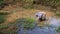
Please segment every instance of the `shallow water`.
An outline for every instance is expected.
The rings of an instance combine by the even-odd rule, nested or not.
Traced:
[[[59,34],[55,31],[55,27],[56,27],[60,26],[60,20],[56,18],[50,17],[48,21],[45,22],[50,22],[48,23],[52,26],[50,28],[48,25],[41,28],[42,27],[36,26],[34,29],[30,30],[32,29],[24,30],[23,26],[21,29],[20,27],[20,32],[19,30],[17,34]]]
[[[53,17],[49,18],[48,22],[49,20],[49,24],[53,25],[51,26],[56,26],[56,27],[60,26],[60,17],[59,19],[57,18],[56,18]]]

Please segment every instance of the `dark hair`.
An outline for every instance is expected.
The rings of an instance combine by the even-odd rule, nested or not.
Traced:
[[[38,17],[38,15],[35,16]]]

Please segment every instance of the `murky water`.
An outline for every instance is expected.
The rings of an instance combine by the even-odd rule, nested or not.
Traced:
[[[50,17],[48,21],[46,21],[50,23],[48,24],[52,26],[49,27],[48,25],[43,27],[42,28],[36,25],[36,27],[35,28],[31,30],[32,29],[24,30],[24,28],[20,28],[20,32],[19,30],[17,34],[60,34],[55,31],[55,27],[56,27],[60,26],[60,19],[55,18],[51,17],[53,18]]]

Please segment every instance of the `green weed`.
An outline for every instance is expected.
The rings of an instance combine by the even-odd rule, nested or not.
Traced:
[[[5,22],[6,18],[5,20],[5,16],[1,15],[0,16],[0,24],[4,22]]]
[[[35,25],[34,22],[35,24],[35,20],[32,18],[21,18],[16,21],[16,22],[19,27],[21,26],[25,28],[23,29],[30,29],[28,28],[32,29]]]

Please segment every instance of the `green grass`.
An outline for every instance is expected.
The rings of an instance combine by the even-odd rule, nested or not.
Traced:
[[[10,14],[10,13],[2,11],[0,11],[0,24],[6,21],[6,15]]]
[[[5,12],[0,12],[0,15],[7,15],[11,13]]]
[[[0,32],[4,34],[16,34],[16,32],[18,32],[19,29],[20,29],[20,26],[24,27],[25,30],[29,28],[29,29],[31,29],[35,27],[35,24],[34,23],[35,23],[35,19],[34,18],[20,18],[20,19],[18,19],[14,23],[10,23],[5,25],[4,24],[0,24]],[[12,26],[14,26],[12,27]],[[13,28],[13,27],[15,27]]]
[[[9,13],[10,15],[10,13],[2,11],[0,11],[0,33],[5,34],[16,34],[16,26],[15,23],[10,23],[5,25],[1,23],[4,23],[6,21],[6,17]],[[15,26],[15,27],[14,29],[12,26]],[[11,29],[10,27],[11,27],[12,27]]]
[[[52,8],[56,8],[56,6],[59,6],[60,2],[60,0],[36,0],[35,2],[38,4],[46,5],[47,6],[51,6]]]
[[[18,26],[23,26],[25,30],[26,29],[30,29],[29,28],[31,29],[34,28],[35,24],[33,23],[35,23],[35,19],[31,18],[21,18],[16,21],[16,22]]]
[[[0,5],[3,1],[4,0],[0,0]]]
[[[6,20],[4,15],[0,15],[0,24],[4,22],[6,21],[4,20]]]
[[[60,27],[59,27],[55,30],[58,32],[60,32]]]
[[[30,18],[27,18],[25,22],[26,23],[23,23],[24,28],[28,28],[26,29],[30,28],[33,28],[34,26],[34,20]]]
[[[55,15],[60,17],[60,12],[57,11],[56,13],[57,14]]]
[[[0,24],[0,32],[4,34],[16,34],[17,30],[16,25],[14,23],[10,23],[5,25],[4,24]]]

